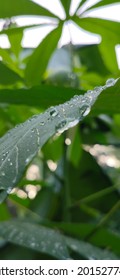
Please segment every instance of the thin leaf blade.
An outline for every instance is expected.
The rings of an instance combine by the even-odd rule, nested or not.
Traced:
[[[31,56],[28,62],[26,69],[25,76],[27,81],[29,85],[34,85],[39,84],[43,74],[46,68],[51,55],[55,49],[57,45],[61,35],[62,30],[62,26],[61,25],[59,26],[48,34],[43,40],[40,44],[35,50]]]
[[[20,0],[22,1],[17,0],[13,0],[9,1],[10,0],[6,0],[1,2],[0,3],[0,18],[10,18],[14,16],[28,15],[32,15],[45,16],[58,18],[57,16],[52,13],[48,10],[44,8],[36,3],[29,0]]]

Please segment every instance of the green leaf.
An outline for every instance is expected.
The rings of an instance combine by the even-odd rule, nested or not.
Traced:
[[[117,82],[114,87],[114,88],[111,87],[107,89],[100,95],[98,100],[97,100],[95,105],[93,107],[92,114],[94,115],[98,114],[102,114],[103,113],[112,115],[118,113],[120,113],[120,105],[119,107],[120,101],[120,80],[119,78]]]
[[[42,24],[37,24],[27,25],[21,26],[11,27],[6,29],[2,29],[2,31],[0,31],[0,35],[4,34],[9,35],[16,34],[21,32],[25,30],[24,29],[34,28],[39,27],[50,26],[50,23],[43,23],[45,24],[40,23]],[[51,24],[52,26],[52,23]]]
[[[80,121],[90,112],[90,108],[94,103],[99,94],[103,91],[101,87],[96,90],[96,88],[91,94],[91,91],[82,96],[77,96],[73,97],[70,101],[58,106],[50,108],[42,114],[33,116],[32,118],[28,120],[24,123],[18,126],[11,130],[5,135],[0,139],[0,184],[1,194],[0,200],[2,201],[5,197],[11,190],[19,181],[25,169],[28,164],[33,158],[37,153],[39,149],[43,146],[48,139],[56,133],[61,133],[77,124]],[[109,87],[113,87],[116,82],[115,80],[108,84],[103,88]]]
[[[10,56],[9,51],[5,49],[0,48],[0,55],[2,58],[4,63],[5,62],[6,63],[8,67],[22,77],[22,73],[21,69],[18,69],[17,67]]]
[[[59,26],[48,34],[39,45],[35,50],[32,55],[31,55],[26,68],[26,72],[25,76],[27,81],[29,85],[34,85],[39,84],[41,80],[46,68],[51,55],[53,55],[52,54],[57,46],[59,40],[61,35],[62,30],[62,26],[61,25]]]
[[[87,259],[92,260],[114,260],[118,259],[118,256],[111,252],[105,249],[103,249],[103,250],[99,248],[94,246],[91,244],[90,243],[79,240],[72,238],[70,238],[66,237],[66,242],[68,246],[72,250],[78,253]]]
[[[71,0],[60,0],[61,3],[66,13],[66,16],[69,16],[69,13],[71,4]]]
[[[40,86],[29,88],[31,89],[23,89],[25,88],[19,89],[1,89],[0,92],[0,103],[16,104],[20,105],[24,104],[30,106],[38,106],[41,108],[45,109],[49,107],[49,106],[58,105],[61,103],[62,103],[73,97],[75,93],[79,95],[85,93],[83,92],[85,91],[76,89],[60,87],[44,85],[40,85]]]
[[[87,11],[92,9],[93,11],[93,9],[105,6],[112,4],[112,5],[116,3],[120,3],[120,0],[113,0],[115,1],[111,0],[104,0],[103,2],[103,0],[95,4],[89,8],[88,7]]]
[[[8,68],[5,64],[0,61],[0,74],[1,72],[0,77],[0,84],[5,85],[10,85],[15,83],[21,80],[21,77],[15,73],[15,72]]]
[[[103,248],[110,248],[112,252],[119,255],[120,257],[120,235],[114,232],[104,228],[101,228],[95,232],[89,239],[89,242],[94,245]],[[70,223],[64,224],[66,223],[62,223],[60,224],[56,224],[57,227],[65,233],[73,236],[76,238],[84,239],[90,236],[91,232],[93,232],[96,227],[96,225],[88,223]]]
[[[0,3],[0,18],[10,18],[14,16],[29,15],[33,15],[44,16],[58,18],[57,16],[52,13],[48,10],[37,4],[36,3],[29,0],[14,0],[8,1],[10,0],[5,0],[1,2]]]
[[[120,22],[116,22],[102,19],[94,18],[87,18],[89,17],[84,18],[80,18],[76,16],[74,16],[73,20],[74,20],[76,24],[77,24],[82,28],[92,33],[99,34],[102,36],[102,41],[100,45],[100,50],[102,54],[104,61],[109,69],[113,72],[118,71],[118,67],[117,60],[115,52],[115,45],[119,43],[119,38]],[[109,52],[108,49],[108,45],[109,47]],[[112,41],[111,39],[112,37]]]
[[[41,226],[34,224],[17,220],[10,220],[12,221],[5,222],[1,222],[0,225],[0,236],[4,238],[7,241],[11,242],[11,243],[26,247],[52,256],[57,259],[66,259],[70,258],[64,239],[61,234],[57,231]]]

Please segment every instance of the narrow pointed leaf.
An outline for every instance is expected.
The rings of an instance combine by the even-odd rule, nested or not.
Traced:
[[[52,13],[48,10],[44,8],[36,3],[29,0],[14,0],[8,1],[10,0],[3,0],[5,1],[0,1],[0,18],[10,18],[14,16],[29,15],[34,15],[43,16],[59,18],[57,16]]]
[[[20,33],[20,32],[24,31],[24,29],[34,28],[39,27],[43,27],[53,25],[49,23],[42,23],[44,24],[40,23],[42,24],[36,24],[28,25],[13,27],[1,30],[0,33],[0,35],[4,34],[8,35]]]
[[[58,259],[66,259],[70,258],[65,241],[61,234],[57,231],[41,226],[39,226],[35,224],[27,223],[22,221],[12,220],[14,221],[2,222],[0,224],[0,236],[4,238],[4,240],[8,241],[11,243],[15,244],[32,249],[39,252],[48,254],[49,255]]]
[[[86,242],[72,238],[66,237],[66,242],[67,244],[71,249],[72,250],[78,253],[87,259],[92,260],[114,260],[119,259],[119,257],[113,253],[108,250],[104,249],[101,249],[87,242]]]
[[[99,2],[87,9],[87,12],[89,10],[93,10],[93,9],[106,6],[111,5],[118,3],[120,4],[120,0],[113,0],[115,1],[111,0],[103,0]]]
[[[49,106],[58,105],[61,103],[63,103],[74,96],[75,91],[77,95],[83,94],[84,92],[83,90],[75,89],[71,88],[59,87],[49,85],[39,85],[41,86],[37,86],[27,89],[21,88],[23,89],[1,89],[0,92],[0,103],[4,103],[21,105],[23,104],[29,106],[38,106],[41,108],[45,109],[49,107]]]
[[[73,97],[70,101],[58,106],[50,108],[42,114],[33,116],[31,119],[29,119],[24,123],[18,126],[11,130],[5,135],[0,139],[0,188],[1,190],[0,197],[1,203],[4,197],[5,199],[5,194],[10,193],[11,189],[18,183],[26,167],[37,153],[39,149],[43,146],[48,139],[56,133],[61,133],[71,127],[75,125],[85,117],[90,111],[91,107],[94,103],[99,94],[108,87],[114,87],[117,81],[113,80],[113,81],[108,83],[103,87],[99,87],[91,92],[86,93],[85,95],[77,96]]]
[[[67,16],[69,16],[69,13],[71,4],[71,0],[60,0],[61,3],[64,9]]]
[[[52,54],[57,46],[59,40],[61,35],[62,30],[62,26],[60,25],[46,36],[40,44],[35,50],[31,56],[28,62],[26,69],[26,74],[25,76],[27,81],[29,85],[34,85],[39,84],[42,78],[42,76],[47,66],[49,60]]]

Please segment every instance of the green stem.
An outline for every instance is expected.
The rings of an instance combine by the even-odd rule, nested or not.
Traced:
[[[87,241],[95,234],[96,234],[96,233],[100,228],[106,224],[111,217],[120,207],[120,200],[118,201],[117,202],[110,210],[107,214],[103,216],[103,217],[96,226],[85,238],[86,242]]]
[[[86,197],[77,201],[70,206],[70,208],[73,208],[77,206],[79,207],[81,204],[84,204],[95,200],[100,198],[113,192],[120,188],[120,186],[116,184],[117,185],[114,185],[112,186],[97,192]]]

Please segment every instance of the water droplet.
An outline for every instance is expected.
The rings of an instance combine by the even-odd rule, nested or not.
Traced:
[[[13,165],[11,161],[10,164],[11,167]]]
[[[61,133],[62,132],[63,132],[65,127],[66,127],[67,122],[68,121],[64,120],[62,121],[57,125],[56,125],[55,129],[56,127],[56,131]]]
[[[115,84],[115,79],[111,78],[112,79],[108,79],[106,82],[106,85],[107,87],[112,86]]]
[[[58,115],[58,111],[54,108],[52,108],[50,112],[50,116],[54,117]]]
[[[30,160],[28,157],[25,161],[26,164],[28,164]]]
[[[44,124],[44,122],[40,122],[40,125],[43,126]]]
[[[79,108],[80,112],[80,114],[83,118],[84,117],[89,114],[90,110],[91,110],[90,106],[86,105],[83,106]]]
[[[8,158],[8,163],[10,160],[10,158]]]
[[[4,176],[5,176],[5,172],[1,172],[1,175]]]

